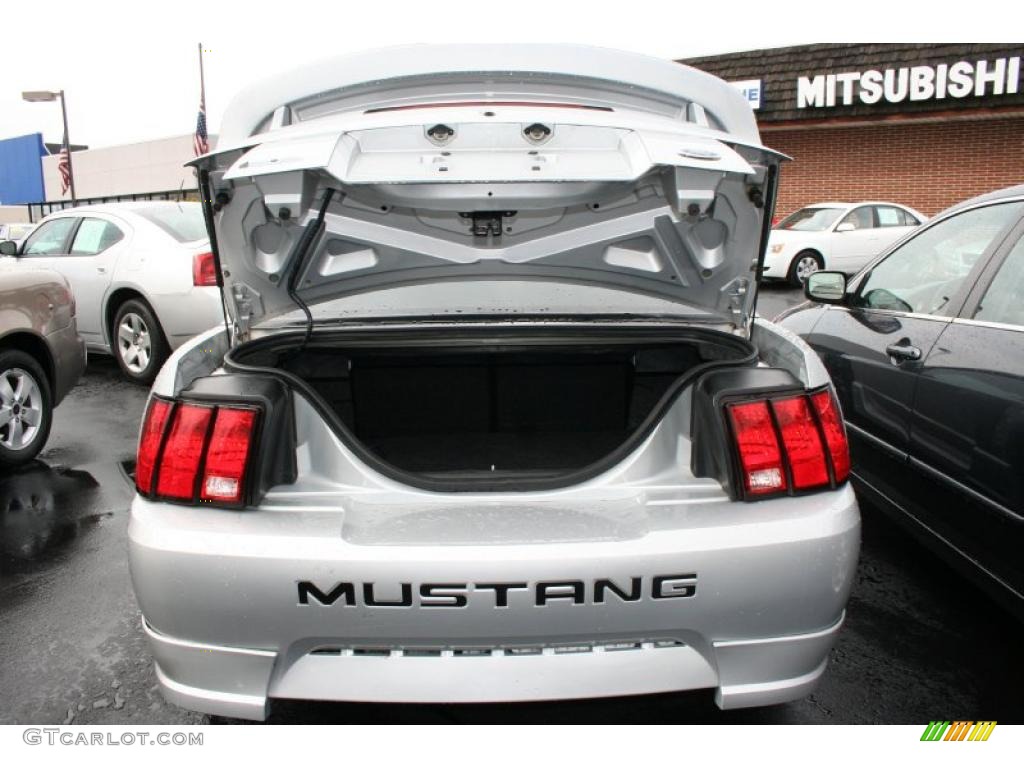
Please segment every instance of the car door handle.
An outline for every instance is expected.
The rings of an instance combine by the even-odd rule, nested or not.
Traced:
[[[887,354],[896,361],[913,361],[920,360],[922,356],[921,348],[902,343],[900,344],[891,344],[886,347]]]
[[[101,266],[100,266],[96,268],[98,273],[103,274],[107,273],[106,272],[106,268]]]

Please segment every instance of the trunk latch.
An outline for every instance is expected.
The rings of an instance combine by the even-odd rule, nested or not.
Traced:
[[[517,211],[475,211],[468,213],[459,213],[462,218],[470,220],[472,235],[476,237],[500,237],[504,229],[504,218],[515,216]]]

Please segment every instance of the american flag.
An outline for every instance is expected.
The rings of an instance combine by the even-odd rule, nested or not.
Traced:
[[[62,195],[66,194],[70,186],[71,181],[70,158],[69,160],[70,149],[67,135],[65,132],[58,162],[58,171],[61,177],[61,183]]]
[[[209,153],[209,148],[206,119],[205,98],[205,93],[201,92],[200,104],[197,119],[196,130],[193,139],[193,145],[195,157]]]

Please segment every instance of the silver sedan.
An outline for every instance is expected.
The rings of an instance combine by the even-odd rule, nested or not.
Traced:
[[[5,242],[5,253],[16,256],[23,268],[50,268],[65,276],[72,285],[79,308],[79,330],[90,349],[113,354],[126,377],[140,383],[151,382],[168,354],[189,338],[223,321],[215,268],[200,204],[150,201],[77,207],[49,215],[19,246]]]

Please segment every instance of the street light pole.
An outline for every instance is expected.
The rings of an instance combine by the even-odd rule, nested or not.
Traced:
[[[63,141],[67,151],[69,186],[71,194],[71,201],[73,205],[77,202],[74,181],[71,146],[68,130],[68,122],[65,95],[63,89],[57,92],[47,91],[28,91],[22,92],[22,99],[28,102],[47,102],[59,99],[61,103],[64,133]]]
[[[68,125],[65,95],[62,88],[59,92],[59,97],[61,102],[64,132],[64,136],[67,147],[67,153],[71,200],[73,207],[76,203],[76,197],[71,146],[68,130]]]

